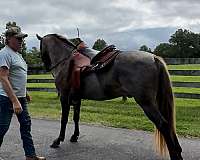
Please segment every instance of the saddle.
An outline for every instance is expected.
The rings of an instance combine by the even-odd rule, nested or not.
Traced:
[[[78,93],[80,90],[80,83],[81,75],[85,75],[92,72],[96,72],[103,69],[114,61],[114,60],[119,53],[120,51],[116,49],[114,45],[111,45],[105,48],[101,51],[90,61],[90,59],[86,56],[78,51],[74,53],[74,54],[71,61],[70,61],[68,78],[67,79],[69,86],[71,86],[71,90],[73,90],[71,94],[77,95],[73,97],[77,97]],[[72,98],[75,99],[77,98]]]
[[[81,72],[84,73],[96,72],[103,69],[107,66],[112,62],[113,62],[116,57],[119,53],[120,51],[115,49],[117,48],[113,45],[111,45],[106,47],[101,51],[94,57],[92,59],[89,66],[86,66],[81,69]]]

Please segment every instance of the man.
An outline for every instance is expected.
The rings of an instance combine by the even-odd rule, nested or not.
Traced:
[[[22,33],[20,27],[16,26],[7,26],[7,31],[5,32],[6,40],[6,45],[0,52],[0,148],[3,141],[3,138],[7,131],[8,131],[13,113],[17,115],[18,120],[20,124],[20,130],[21,138],[23,142],[23,146],[26,158],[26,160],[47,160],[43,157],[36,156],[35,149],[32,138],[31,133],[31,120],[27,108],[26,90],[27,72],[27,65],[22,56],[19,52],[22,48],[23,39],[29,35]]]

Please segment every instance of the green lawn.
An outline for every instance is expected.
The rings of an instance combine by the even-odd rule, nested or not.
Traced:
[[[173,70],[200,70],[200,64],[187,64],[183,65],[168,65],[168,69]]]
[[[45,88],[55,88],[55,84],[53,83],[29,83],[28,82],[27,87],[42,88],[40,87]]]
[[[53,79],[53,77],[50,73],[48,74],[44,74],[32,75],[28,75],[28,79]]]
[[[179,93],[191,93],[200,94],[200,88],[194,88],[180,87],[173,87],[173,91]]]
[[[98,101],[83,100],[81,110],[81,122],[84,122],[94,124],[98,124],[108,126],[124,128],[144,130],[149,131],[153,131],[153,126],[151,122],[147,118],[144,114],[140,107],[138,106],[134,100],[130,99],[125,103],[122,102],[120,98],[108,101]],[[199,126],[200,118],[200,100],[185,99],[181,99],[177,98],[176,101],[177,128],[177,133],[183,136],[191,136],[200,137],[200,124]],[[60,115],[61,113],[59,100],[56,93],[38,92],[29,92],[33,99],[30,105],[30,112],[32,117],[52,119],[60,119]],[[72,121],[72,112],[70,112],[69,120]]]
[[[177,76],[173,75],[172,77],[171,75],[171,81],[184,82],[200,82],[200,76]]]

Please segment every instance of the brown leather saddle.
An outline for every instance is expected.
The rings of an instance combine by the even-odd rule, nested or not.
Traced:
[[[105,68],[114,61],[116,57],[119,53],[120,51],[115,49],[117,48],[113,45],[111,45],[106,47],[101,51],[94,57],[93,58],[91,61],[89,66],[84,67],[81,71],[83,73],[85,73],[96,72]]]
[[[71,99],[77,99],[73,97],[79,97],[76,95],[79,95],[81,83],[81,74],[82,76],[92,72],[96,72],[106,68],[107,67],[113,62],[120,51],[116,49],[114,45],[111,45],[105,48],[101,51],[94,57],[93,57],[91,61],[90,61],[88,57],[83,55],[79,52],[78,51],[74,53],[74,54],[71,61],[70,61],[68,78],[67,79],[69,85],[71,89],[71,94],[73,98]]]

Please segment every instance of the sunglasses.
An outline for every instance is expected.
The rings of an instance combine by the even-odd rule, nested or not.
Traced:
[[[14,37],[19,41],[23,41],[23,38],[21,37]]]

